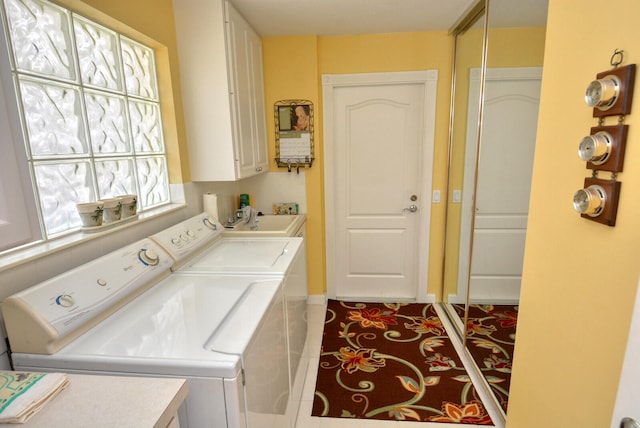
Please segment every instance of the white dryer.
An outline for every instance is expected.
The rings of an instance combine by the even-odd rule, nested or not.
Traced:
[[[203,213],[150,237],[161,245],[175,260],[173,267],[174,275],[256,275],[282,278],[283,288],[289,371],[289,380],[291,397],[287,411],[292,427],[294,426],[302,394],[302,390],[307,369],[307,361],[302,357],[307,335],[307,299],[308,295],[305,240],[301,237],[235,237],[229,238],[222,236],[223,228],[206,227],[208,215]],[[253,412],[248,408],[249,419]]]

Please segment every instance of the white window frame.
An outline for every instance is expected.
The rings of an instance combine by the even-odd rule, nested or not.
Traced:
[[[13,249],[23,244],[50,240],[46,235],[44,225],[37,202],[34,177],[32,178],[27,157],[18,103],[11,65],[9,45],[5,32],[6,21],[2,19],[0,31],[0,181],[0,252]],[[159,205],[155,205],[151,209],[163,212],[172,205],[171,194],[169,200]],[[167,170],[167,186],[169,186],[169,167],[165,140],[163,155]],[[104,24],[75,11],[71,12],[100,25]],[[120,34],[137,43],[141,42],[116,30]],[[162,76],[155,75],[159,82]],[[52,237],[56,239],[64,233]],[[59,4],[59,7],[69,9]]]
[[[7,46],[4,31],[0,31],[0,251],[8,249],[29,242],[40,240],[42,236],[37,214],[34,195],[28,171],[25,151],[20,122],[18,116],[18,108],[12,79]]]

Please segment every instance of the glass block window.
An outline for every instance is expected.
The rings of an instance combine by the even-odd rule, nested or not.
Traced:
[[[74,204],[128,194],[138,194],[139,212],[171,202],[154,52],[151,48],[46,0],[2,0],[6,34],[9,44],[11,64],[24,134],[27,155],[46,235],[51,237],[79,228],[81,223]]]

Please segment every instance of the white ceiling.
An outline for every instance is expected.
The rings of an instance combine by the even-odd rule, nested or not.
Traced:
[[[264,37],[294,35],[338,35],[371,34],[421,31],[445,31],[450,29],[476,0],[230,0],[260,35]],[[491,0],[490,9],[491,20],[498,26],[508,26],[512,27],[544,25],[546,21],[547,0]]]

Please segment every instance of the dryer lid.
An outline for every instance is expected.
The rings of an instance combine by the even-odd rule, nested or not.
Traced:
[[[224,238],[217,241],[203,253],[185,264],[181,271],[194,272],[207,272],[257,274],[264,274],[285,275],[302,244],[302,238]]]

